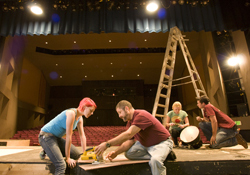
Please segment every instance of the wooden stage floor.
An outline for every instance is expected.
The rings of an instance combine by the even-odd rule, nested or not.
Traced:
[[[165,164],[167,168],[167,175],[176,175],[178,174],[183,175],[187,174],[188,175],[214,174],[223,175],[250,175],[250,149],[245,149],[239,145],[232,147],[217,149],[206,149],[204,144],[200,149],[195,150],[175,148],[174,151],[177,157],[176,161],[166,161]],[[33,174],[40,175],[53,173],[53,166],[47,156],[45,160],[39,160],[40,146],[0,146],[0,174],[6,174],[13,175],[11,174],[26,175]],[[75,170],[76,174],[99,175],[117,175],[134,175],[138,174],[147,175],[151,174],[150,168],[147,161],[129,161],[121,154],[112,162],[106,161],[106,164],[93,165],[88,161],[79,161],[77,170]],[[115,149],[117,147],[111,147],[103,154],[105,155],[110,151]],[[71,175],[72,171],[70,171]]]

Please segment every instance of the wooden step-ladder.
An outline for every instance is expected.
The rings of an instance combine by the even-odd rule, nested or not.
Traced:
[[[186,39],[182,38],[186,36],[181,34],[181,31],[176,27],[174,27],[170,29],[170,31],[163,63],[160,77],[157,92],[153,109],[152,114],[154,116],[163,118],[163,122],[168,112],[171,92],[171,88],[174,86],[177,86],[185,84],[192,83],[196,94],[196,97],[200,97],[202,95],[206,95],[206,93],[197,70],[195,66],[191,56],[185,42]],[[176,58],[177,44],[179,44],[185,60],[189,74],[189,76],[188,76],[173,80],[175,62]],[[191,78],[191,81],[183,83],[173,85],[173,81],[179,81],[187,78]],[[160,104],[159,101],[164,101],[164,104]],[[163,108],[163,110],[159,110],[158,108]],[[158,112],[161,111],[162,113]]]

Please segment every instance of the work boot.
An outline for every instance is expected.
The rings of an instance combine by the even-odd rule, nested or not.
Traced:
[[[167,160],[175,160],[176,158],[176,156],[174,152],[172,150],[168,155],[166,159]]]
[[[45,159],[46,155],[45,151],[43,149],[39,154],[40,159],[43,160]]]
[[[242,145],[246,150],[248,147],[248,145],[246,141],[242,136],[241,134],[237,133],[235,137],[236,137],[238,144]]]

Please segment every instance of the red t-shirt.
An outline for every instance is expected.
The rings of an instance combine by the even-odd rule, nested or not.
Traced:
[[[212,105],[211,104],[207,104],[207,106],[206,104],[203,110],[204,112],[204,117],[210,118],[208,117],[211,116],[215,116],[217,120],[218,126],[218,127],[225,128],[232,128],[235,124],[235,122],[228,116]]]
[[[166,128],[160,123],[158,119],[154,117],[148,112],[144,110],[134,110],[134,114],[132,120],[127,122],[127,126],[125,127],[129,128],[132,125],[134,125],[140,128],[141,130],[133,137],[140,142],[143,146],[148,147],[155,145],[163,141],[167,140],[170,136],[170,134]]]

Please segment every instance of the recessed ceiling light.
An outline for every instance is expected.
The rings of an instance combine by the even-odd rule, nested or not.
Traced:
[[[114,77],[114,75],[111,75],[111,77]]]
[[[76,43],[76,41],[73,42]]]
[[[84,65],[84,63],[81,64]]]
[[[143,40],[146,42],[147,40],[148,39]]]
[[[45,42],[45,44],[48,44],[48,42]]]
[[[85,78],[87,78],[87,75],[85,75]]]
[[[141,75],[137,74],[138,77]]]
[[[111,40],[108,41],[111,42]]]
[[[142,62],[139,63],[142,64]]]
[[[62,78],[62,76],[59,77]]]
[[[55,65],[58,66],[58,64]]]
[[[111,62],[110,64],[112,65],[114,63]]]

